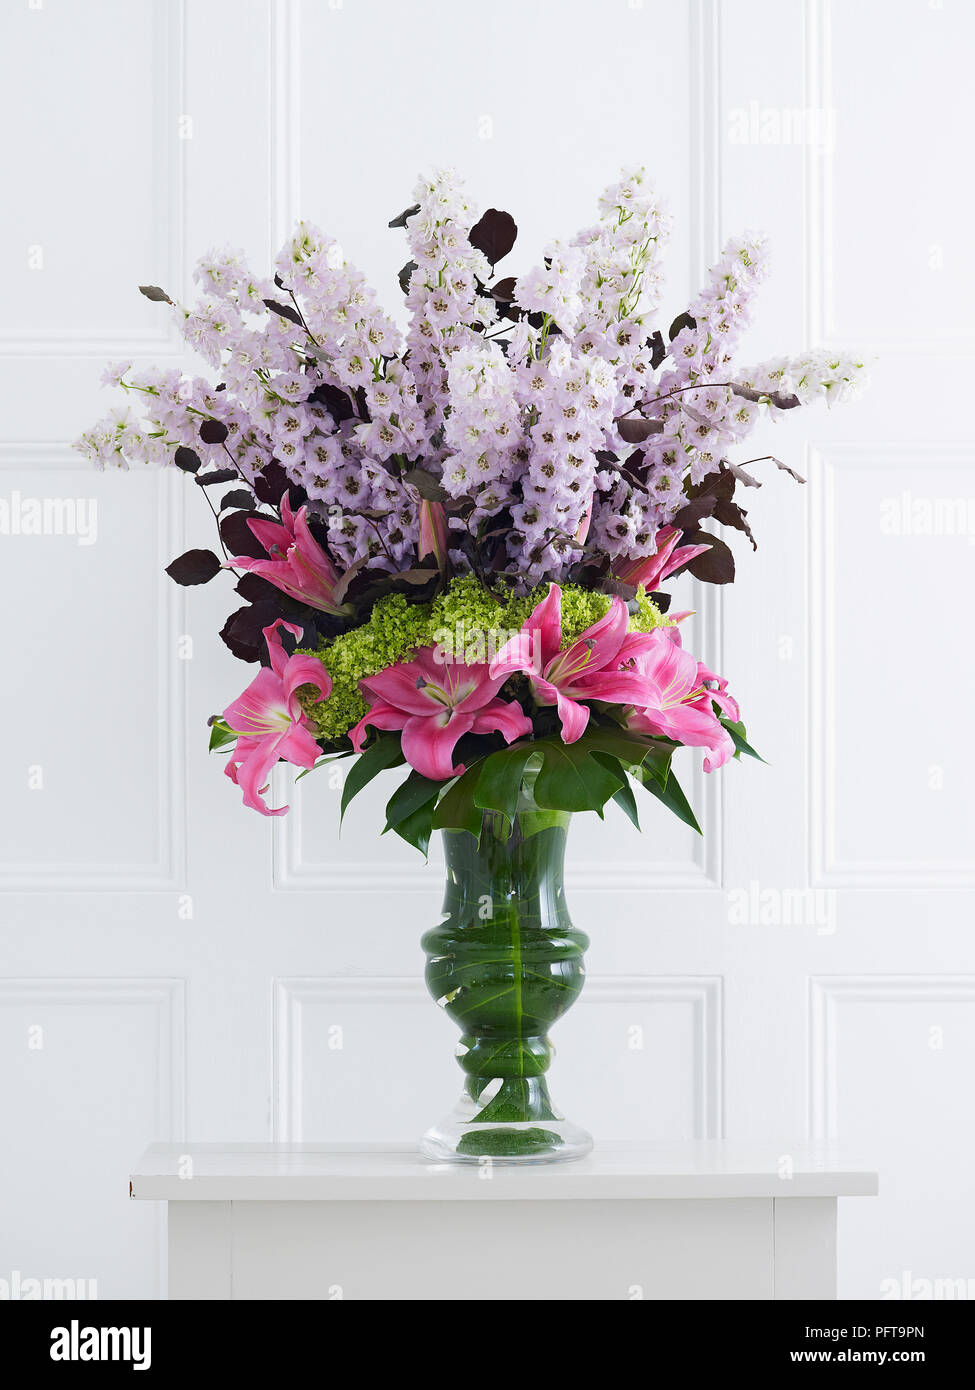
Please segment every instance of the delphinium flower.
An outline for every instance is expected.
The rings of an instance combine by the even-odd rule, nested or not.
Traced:
[[[406,225],[411,257],[416,269],[412,272],[406,297],[411,320],[407,338],[411,370],[422,398],[428,440],[432,440],[441,426],[449,400],[447,369],[450,356],[476,339],[469,325],[475,320],[487,328],[497,318],[490,300],[476,294],[476,279],[486,282],[492,277],[485,256],[471,246],[467,235],[475,220],[475,211],[453,170],[441,170],[417,184],[413,194],[418,210],[408,217]]]
[[[667,350],[671,365],[638,399],[644,411],[661,429],[641,443],[642,487],[611,479],[610,509],[601,519],[599,538],[612,556],[630,559],[645,555],[647,534],[670,520],[685,502],[683,486],[685,475],[695,484],[717,470],[726,452],[752,429],[758,414],[755,404],[735,395],[730,386],[734,346],[750,320],[752,299],[767,270],[767,249],[763,238],[745,237],[731,240],[710,272],[706,286],[691,303],[686,324],[677,331]]]
[[[523,500],[511,509],[516,532],[509,548],[524,572],[526,584],[530,586],[547,577],[561,578],[568,563],[577,556],[579,528],[591,512],[597,467],[596,452],[603,445],[605,432],[612,422],[613,376],[607,364],[599,357],[584,358],[561,337],[551,340],[545,357],[518,365],[515,371],[518,395],[527,414],[529,455],[522,480]]]
[[[576,236],[575,243],[584,249],[585,267],[580,288],[582,307],[574,345],[581,353],[601,355],[613,365],[617,396],[614,413],[621,414],[641,396],[653,373],[653,350],[650,342],[662,290],[662,257],[670,234],[670,219],[641,167],[623,171],[622,177],[604,191],[599,200],[600,223]],[[606,445],[611,448],[616,441],[611,438]]]
[[[460,348],[450,356],[448,374],[450,409],[445,422],[444,437],[448,453],[441,480],[448,495],[455,498],[469,496],[474,500],[473,522],[494,515],[512,500],[512,485],[525,459],[522,404],[516,393],[516,379],[500,347],[496,343],[476,341]]]
[[[775,396],[795,397],[799,405],[806,405],[822,400],[829,406],[853,399],[864,384],[865,368],[864,359],[855,354],[827,349],[815,349],[794,357],[782,357],[736,372],[736,384],[763,394],[771,393]],[[774,413],[777,408],[774,398],[770,403]]]
[[[78,440],[98,465],[177,462],[216,482],[235,474],[259,490],[268,467],[284,469],[335,573],[360,567],[425,584],[436,573],[494,574],[516,597],[552,580],[604,584],[660,583],[675,569],[701,558],[710,538],[683,545],[672,521],[760,418],[818,399],[843,400],[859,385],[863,364],[851,355],[817,351],[737,369],[732,359],[767,262],[764,241],[752,235],[732,240],[666,341],[656,322],[669,220],[642,168],[624,170],[599,198],[599,221],[570,238],[549,242],[539,263],[494,285],[495,261],[509,252],[517,231],[512,217],[491,208],[480,221],[454,172],[440,170],[417,185],[414,206],[401,216],[413,259],[401,276],[411,321],[405,340],[363,276],[333,239],[301,222],[275,259],[273,281],[253,274],[239,250],[208,251],[193,273],[201,298],[188,309],[148,286],[149,298],[166,299],[185,340],[205,359],[212,376],[114,364],[106,380],[125,389],[132,408],[113,411]],[[268,526],[287,526],[279,491],[260,497]]]

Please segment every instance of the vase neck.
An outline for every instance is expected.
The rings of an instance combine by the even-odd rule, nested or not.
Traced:
[[[565,848],[571,813],[545,810],[524,798],[511,824],[501,813],[484,812],[479,841],[467,831],[445,830],[443,836],[447,873],[445,909],[454,910],[475,899],[515,899],[524,904],[530,901],[562,899]]]

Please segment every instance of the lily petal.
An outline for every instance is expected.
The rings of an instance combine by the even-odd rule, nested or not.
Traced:
[[[458,739],[473,728],[475,716],[446,709],[441,713],[425,717],[412,717],[403,725],[402,744],[403,754],[412,767],[423,776],[433,780],[444,780],[462,774],[464,766],[453,767],[453,752]]]
[[[283,628],[300,640],[303,634],[303,629],[299,626],[289,623],[282,619],[277,619],[270,625],[262,630],[268,649],[272,668],[277,676],[282,677],[288,665],[290,659],[285,651],[277,634],[278,628]]]
[[[243,792],[243,804],[267,816],[276,816],[285,814],[289,808],[285,806],[278,808],[268,808],[263,796],[269,787],[271,770],[279,759],[279,747],[284,735],[257,740],[257,745],[238,766],[235,780]]]
[[[349,732],[349,737],[356,752],[361,752],[368,726],[383,730],[401,730],[411,716],[383,700],[376,700],[364,716]]]
[[[500,732],[509,744],[516,739],[532,733],[532,724],[517,702],[494,699],[475,715],[472,732],[477,733]]]

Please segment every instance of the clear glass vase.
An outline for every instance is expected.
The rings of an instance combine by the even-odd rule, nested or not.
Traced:
[[[541,809],[524,789],[511,827],[500,813],[484,812],[480,842],[465,830],[442,831],[448,872],[442,922],[422,938],[427,957],[426,982],[433,997],[463,1031],[455,1053],[466,1076],[463,1094],[454,1109],[422,1137],[421,1151],[437,1161],[535,1163],[582,1157],[592,1149],[592,1136],[560,1115],[550,1099],[546,1077],[552,1054],[547,1031],[577,998],[584,980],[583,954],[589,939],[571,925],[563,890],[564,855],[571,813]]]

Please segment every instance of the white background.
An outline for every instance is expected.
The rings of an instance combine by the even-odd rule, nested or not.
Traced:
[[[180,475],[95,475],[67,443],[109,405],[96,383],[106,358],[173,362],[178,352],[163,313],[134,291],[142,281],[187,298],[193,259],[213,244],[241,244],[262,268],[299,212],[336,236],[394,306],[406,242],[385,223],[407,203],[420,167],[455,163],[479,204],[511,209],[522,231],[507,273],[536,262],[546,238],[592,222],[597,194],[625,161],[645,161],[675,214],[668,308],[678,313],[727,234],[762,227],[773,237],[774,265],[743,360],[827,343],[879,355],[870,396],[844,410],[801,412],[758,440],[809,477],[804,489],[773,470],[747,499],[760,550],[735,537],[740,579],[727,593],[678,589],[678,606],[698,608],[688,645],[730,679],[767,766],[734,764],[710,780],[679,763],[707,834],[700,842],[647,807],[642,840],[615,811],[572,830],[571,908],[593,941],[585,996],[556,1031],[555,1098],[599,1137],[774,1136],[784,1152],[807,1136],[835,1136],[881,1167],[882,1197],[846,1203],[841,1213],[841,1294],[877,1298],[884,1280],[974,1278],[972,1169],[975,988],[970,534],[891,534],[891,499],[972,501],[971,74],[975,8],[958,0],[694,0],[464,0],[3,0],[0,87],[4,107],[0,455],[0,496],[96,498],[98,539],[0,535],[3,618],[0,1001],[0,1274],[96,1278],[100,1296],[158,1296],[165,1285],[159,1214],[126,1200],[126,1173],[150,1140],[410,1139],[445,1110],[460,1089],[452,1028],[423,993],[419,937],[439,912],[440,870],[376,833],[384,788],[358,802],[339,841],[336,792],[321,774],[302,783],[290,817],[272,824],[246,811],[206,748],[205,721],[250,679],[215,636],[234,599],[227,587],[177,591],[161,568],[190,544],[211,544],[202,503]],[[814,889],[812,921],[783,922],[783,895]],[[736,920],[743,889],[771,920]]]

